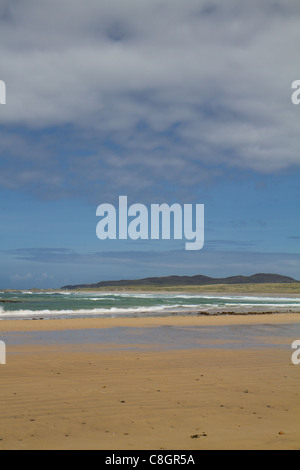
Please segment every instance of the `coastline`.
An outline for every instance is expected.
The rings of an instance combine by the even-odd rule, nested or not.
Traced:
[[[242,325],[265,324],[267,323],[277,325],[288,323],[292,324],[300,322],[300,315],[298,312],[292,313],[257,313],[256,314],[246,313],[225,315],[190,315],[159,316],[125,317],[103,318],[99,317],[93,318],[72,318],[68,319],[64,318],[59,319],[31,320],[6,320],[0,321],[0,334],[4,332],[31,331],[52,331],[70,329],[96,329],[118,327],[147,327],[164,325],[183,326],[191,326],[195,325],[202,326]]]
[[[163,286],[155,285],[144,285],[110,286],[93,288],[89,287],[82,288],[66,289],[59,288],[37,289],[36,288],[19,290],[13,289],[0,289],[1,292],[10,293],[16,293],[28,290],[36,293],[51,292],[60,293],[64,292],[73,293],[102,293],[106,292],[111,293],[123,293],[138,294],[144,293],[155,294],[159,293],[164,294],[185,294],[198,293],[204,295],[236,295],[271,296],[279,296],[283,295],[294,296],[300,296],[300,281],[293,283],[256,283],[232,284],[180,285],[168,285]]]
[[[75,290],[69,291],[55,290],[9,291],[1,291],[3,295],[0,299],[0,324],[7,321],[20,320],[48,321],[54,319],[68,320],[104,318],[159,318],[187,316],[185,317],[224,316],[290,314],[300,314],[300,294],[279,292],[274,293],[260,292],[234,292],[226,286],[226,292],[217,291],[181,290],[173,289],[169,291],[160,288],[156,290],[133,290],[129,289],[97,290]]]

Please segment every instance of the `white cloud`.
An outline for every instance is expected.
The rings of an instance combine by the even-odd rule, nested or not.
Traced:
[[[83,165],[86,180],[90,184],[99,172],[106,181],[113,175],[114,180],[127,187],[132,176],[144,190],[159,175],[164,175],[166,181],[186,186],[199,183],[209,175],[214,175],[218,165],[251,170],[264,173],[280,171],[300,164],[299,108],[291,104],[291,82],[300,78],[297,59],[300,34],[300,6],[297,0],[272,0],[244,2],[237,0],[214,3],[196,0],[128,0],[102,1],[55,0],[44,2],[29,0],[25,3],[11,0],[2,2],[0,9],[1,37],[1,78],[7,83],[7,105],[1,108],[0,121],[3,125],[34,130],[51,126],[74,127],[83,148],[96,142],[91,156],[66,158],[69,172],[68,181],[61,176],[60,165],[54,146],[61,142],[53,135],[52,149],[47,137],[41,142],[26,142],[22,147],[20,136],[3,132],[0,152],[7,151],[8,140],[13,159],[3,169],[0,183],[14,187],[29,184],[35,179],[43,182],[44,188],[73,187],[82,176],[79,170]],[[112,141],[111,150],[94,148],[102,141]]]
[[[17,274],[11,275],[10,278],[13,281],[24,281],[33,279],[33,275],[30,273],[28,273],[23,275]]]

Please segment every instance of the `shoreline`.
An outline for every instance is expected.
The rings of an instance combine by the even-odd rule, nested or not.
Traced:
[[[254,296],[266,296],[279,297],[283,295],[291,297],[300,297],[300,281],[296,283],[269,283],[253,284],[249,283],[241,284],[217,284],[205,285],[159,286],[147,285],[138,287],[133,285],[113,287],[89,288],[65,289],[58,288],[36,289],[0,289],[0,292],[7,293],[20,293],[24,292],[45,293],[53,292],[54,293],[83,293],[90,294],[101,293],[130,294],[195,294],[220,296],[225,295],[241,296],[245,295]]]
[[[266,323],[274,325],[300,323],[300,314],[296,312],[294,313],[255,313],[224,315],[185,315],[161,316],[125,317],[103,318],[99,317],[95,318],[70,318],[35,320],[16,319],[0,321],[0,332],[19,331],[45,331],[49,330],[53,331],[69,329],[95,329],[119,327],[147,327],[164,325],[183,326],[194,326],[192,325],[205,326],[240,325],[267,324]]]
[[[93,290],[80,291],[44,290],[22,291],[14,291],[26,295],[24,296],[10,295],[0,299],[0,323],[10,321],[40,321],[59,320],[98,319],[102,321],[108,318],[144,318],[191,317],[242,316],[251,315],[249,316],[300,314],[300,295],[293,293],[277,293],[247,292],[241,293],[230,291],[225,292],[177,290],[172,291],[160,290],[112,290],[106,289],[105,291]],[[36,308],[36,303],[30,301],[35,297],[27,294],[35,294],[41,303],[41,308]],[[114,295],[110,299],[103,304],[103,300]],[[89,300],[97,301],[99,297],[99,302],[92,304]],[[53,297],[57,301],[57,305],[52,302]],[[177,297],[183,297],[177,301],[173,302]],[[76,302],[82,298],[81,305]],[[10,304],[18,304],[12,308]],[[189,300],[184,302],[185,297]],[[197,297],[195,301],[190,300]]]

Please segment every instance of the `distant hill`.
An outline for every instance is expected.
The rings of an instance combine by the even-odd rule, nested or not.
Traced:
[[[248,276],[244,276],[240,275],[223,278],[214,278],[203,275],[187,276],[152,277],[143,279],[135,280],[104,281],[94,284],[69,285],[61,288],[65,290],[69,290],[83,288],[99,288],[106,287],[129,286],[157,286],[161,287],[166,286],[190,286],[224,284],[252,284],[275,283],[296,283],[300,282],[290,277],[276,274],[268,274],[261,273]]]

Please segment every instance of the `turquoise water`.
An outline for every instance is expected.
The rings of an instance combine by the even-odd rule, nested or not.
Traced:
[[[38,292],[24,291],[22,292],[0,292],[0,319],[61,318],[103,317],[134,316],[165,316],[177,314],[185,315],[209,314],[237,312],[241,310],[254,311],[287,311],[292,310],[300,313],[300,297],[276,296],[272,297],[262,296],[219,295],[183,294],[104,293],[46,292]],[[1,300],[11,301],[14,303],[1,303]]]

